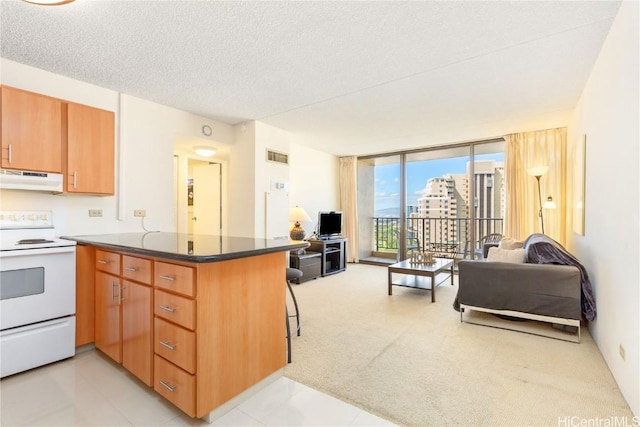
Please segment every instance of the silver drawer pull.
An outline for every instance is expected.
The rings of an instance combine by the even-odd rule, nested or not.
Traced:
[[[167,383],[163,381],[159,381],[161,385],[165,387],[168,391],[173,392],[174,392],[177,386],[171,386]]]
[[[167,348],[171,350],[175,350],[176,346],[177,345],[172,345],[167,341],[160,341],[160,344]]]
[[[138,270],[138,268],[134,267],[125,267],[124,269],[128,271],[137,272]]]
[[[12,163],[12,144],[9,144],[8,147],[8,163]]]
[[[171,281],[175,281],[176,280],[175,277],[163,275],[160,275],[159,278],[165,280]]]
[[[170,312],[172,313],[176,311],[176,309],[172,307],[163,305],[159,305],[161,306],[159,308],[165,311]]]
[[[97,260],[98,263],[103,264],[108,264],[109,262],[109,260]]]

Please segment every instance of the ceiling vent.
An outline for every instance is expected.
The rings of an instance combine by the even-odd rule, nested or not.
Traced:
[[[287,164],[289,163],[288,154],[282,153],[267,149],[267,151],[266,160],[269,161],[283,164]]]

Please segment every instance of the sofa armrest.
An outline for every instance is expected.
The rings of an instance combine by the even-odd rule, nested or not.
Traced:
[[[549,316],[576,319],[581,319],[581,287],[579,269],[573,266],[494,262],[463,260],[458,264],[459,272],[459,281],[458,302],[462,304],[500,310],[509,310]]]

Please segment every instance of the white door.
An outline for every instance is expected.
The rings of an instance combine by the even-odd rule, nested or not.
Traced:
[[[194,234],[206,234],[221,235],[221,164],[213,163],[211,164],[198,165],[193,167],[193,215],[192,217]]]

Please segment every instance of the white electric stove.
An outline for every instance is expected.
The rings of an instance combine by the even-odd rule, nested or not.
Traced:
[[[52,211],[1,211],[0,216],[0,360],[0,378],[73,356],[75,353],[75,256],[76,242],[57,238]]]

